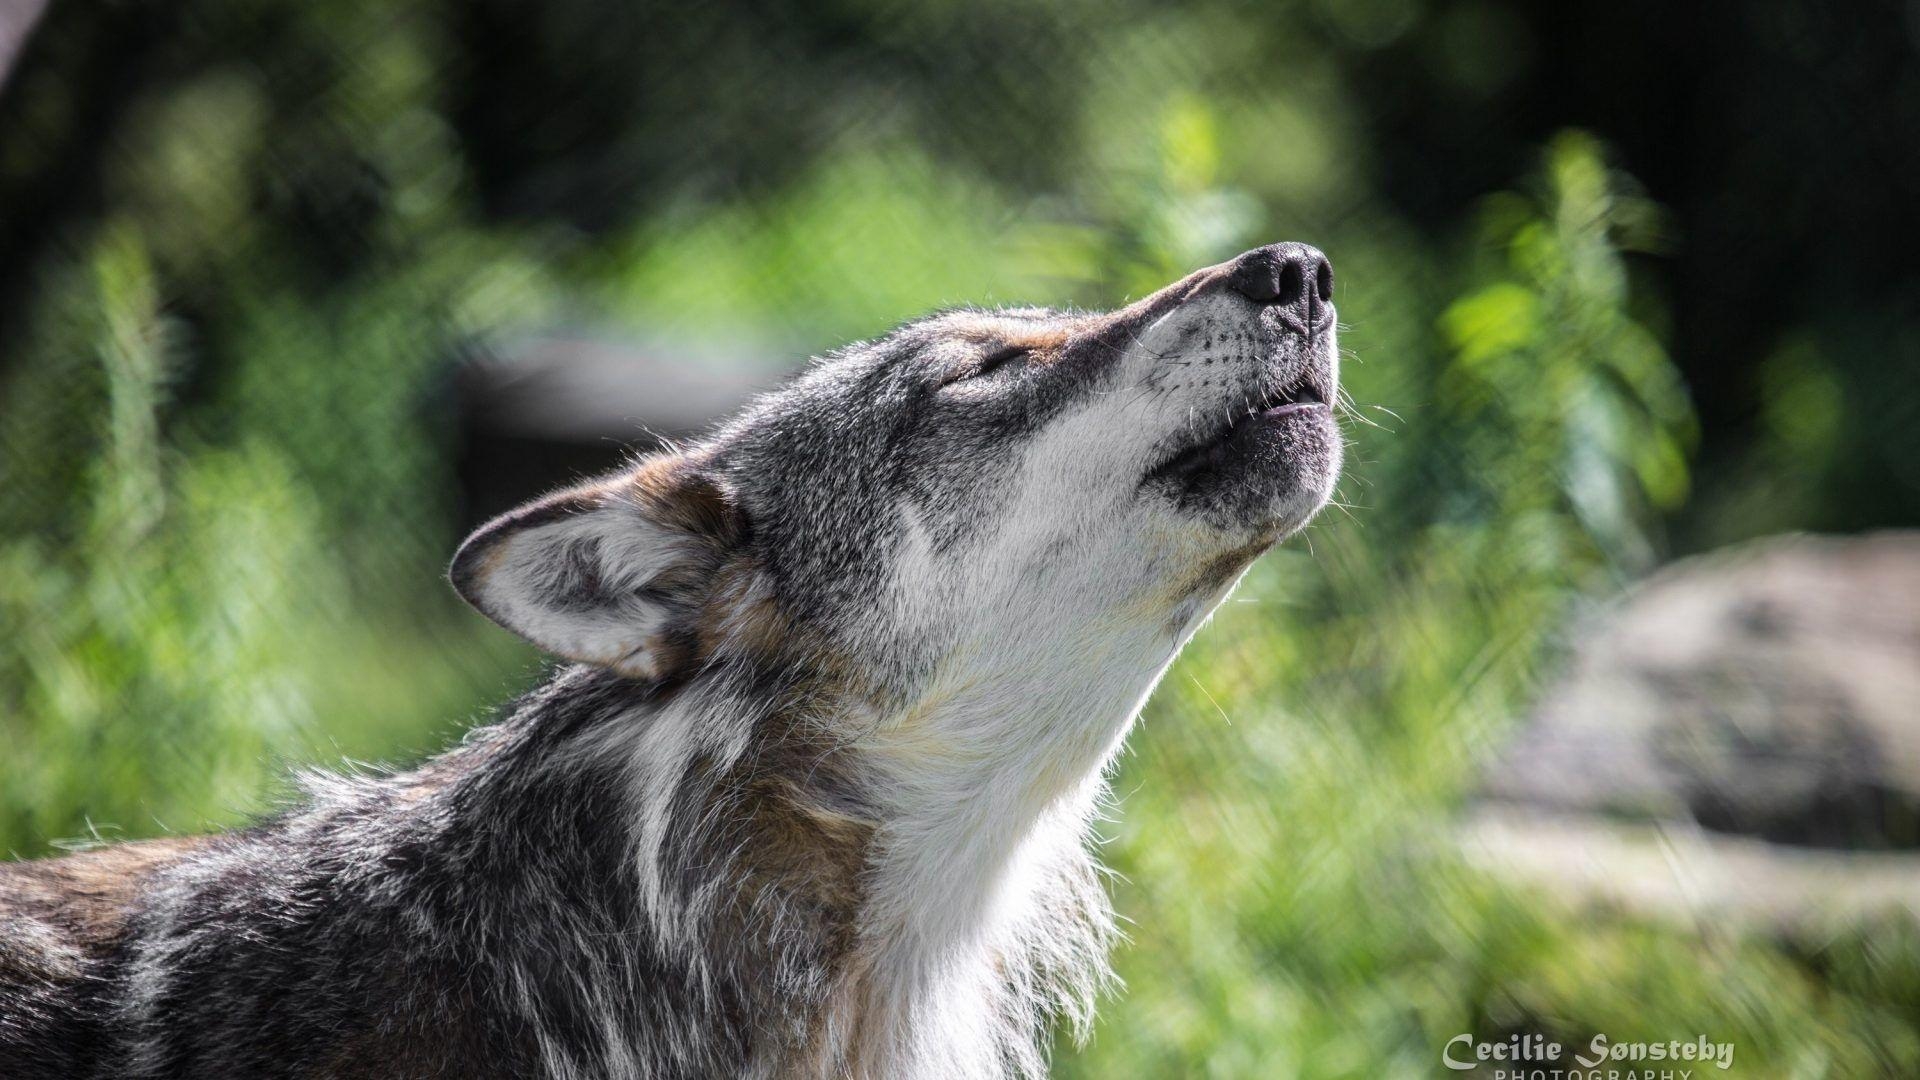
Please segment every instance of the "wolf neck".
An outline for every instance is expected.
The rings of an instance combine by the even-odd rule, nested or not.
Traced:
[[[939,682],[918,704],[884,723],[859,745],[878,782],[876,798],[886,810],[881,829],[893,855],[924,866],[941,879],[940,891],[952,894],[954,881],[985,882],[996,880],[1036,834],[1056,829],[1068,818],[1085,823],[1103,789],[1104,772],[1173,652],[1164,645],[1135,664],[1089,665],[1091,670],[1072,673],[1046,670],[961,672]]]
[[[753,1051],[754,1066],[772,1075],[987,1077],[1044,1073],[1047,1018],[1060,1015],[1084,1025],[1103,980],[1112,919],[1084,839],[1104,787],[1103,773],[1176,643],[1123,637],[1077,667],[982,670],[955,662],[910,706],[863,722],[870,732],[826,751],[807,732],[807,706],[749,691],[751,678],[729,686],[695,684],[665,704],[628,698],[617,680],[579,668],[556,681],[528,717],[542,772],[560,784],[599,786],[600,763],[617,768],[629,807],[625,842],[640,919],[664,951],[698,967],[725,953],[723,967],[769,965],[787,975],[744,993],[793,1032]],[[780,940],[754,941],[772,930],[765,913],[776,912]],[[571,799],[543,798],[556,811]]]
[[[915,706],[887,720],[861,745],[885,810],[869,860],[871,885],[860,928],[872,965],[865,1019],[889,1030],[865,1049],[882,1054],[871,1075],[997,1076],[1009,1060],[1023,1073],[1044,1073],[1046,1030],[1036,1021],[1059,1014],[1083,1025],[1108,974],[1104,958],[1114,927],[1086,836],[1105,789],[1105,772],[1148,694],[1173,656],[1177,642],[1145,633],[1107,637],[1093,653],[1075,651],[1072,663],[980,669],[955,661]]]

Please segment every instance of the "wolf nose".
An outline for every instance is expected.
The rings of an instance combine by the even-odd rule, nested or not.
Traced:
[[[1252,250],[1237,258],[1229,277],[1229,287],[1254,302],[1276,306],[1310,336],[1326,322],[1324,310],[1333,297],[1333,278],[1330,263],[1320,250],[1301,243],[1280,243]]]

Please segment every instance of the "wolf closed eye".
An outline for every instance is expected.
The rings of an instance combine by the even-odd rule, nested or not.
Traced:
[[[979,359],[969,366],[961,366],[943,381],[944,385],[990,375],[996,371],[1027,358],[1032,350],[1027,346],[1009,345],[998,348]]]
[[[1165,666],[1256,557],[1307,522],[1328,500],[1340,466],[1332,270],[1314,248],[1278,243],[1201,270],[1119,311],[963,310],[932,316],[825,358],[700,441],[509,513],[474,532],[451,562],[452,585],[485,616],[569,663],[495,722],[419,768],[380,776],[308,776],[303,799],[273,819],[224,835],[133,844],[0,868],[0,1077],[990,1077],[1044,1074],[1050,1021],[1088,1022],[1113,924],[1085,839],[1112,757]]]

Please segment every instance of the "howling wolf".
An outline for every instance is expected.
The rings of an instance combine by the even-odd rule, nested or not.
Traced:
[[[1061,1016],[1084,1028],[1103,978],[1112,920],[1086,840],[1110,763],[1157,677],[1253,561],[1327,502],[1340,465],[1333,279],[1325,257],[1302,244],[1273,244],[1202,270],[1111,314],[1024,309],[947,311],[826,357],[704,439],[510,513],[481,527],[453,557],[451,583],[476,609],[569,664],[460,745],[408,772],[303,778],[304,797],[273,818],[227,834],[133,843],[0,868],[0,1077],[120,1080],[259,1078],[985,1078],[1044,1074],[1048,1027]]]

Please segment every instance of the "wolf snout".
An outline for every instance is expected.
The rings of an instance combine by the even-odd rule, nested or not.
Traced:
[[[1234,260],[1227,279],[1227,287],[1256,303],[1268,306],[1288,326],[1308,338],[1317,335],[1329,322],[1327,311],[1333,296],[1333,277],[1330,262],[1318,249],[1302,243],[1289,242],[1269,245],[1246,252]]]

